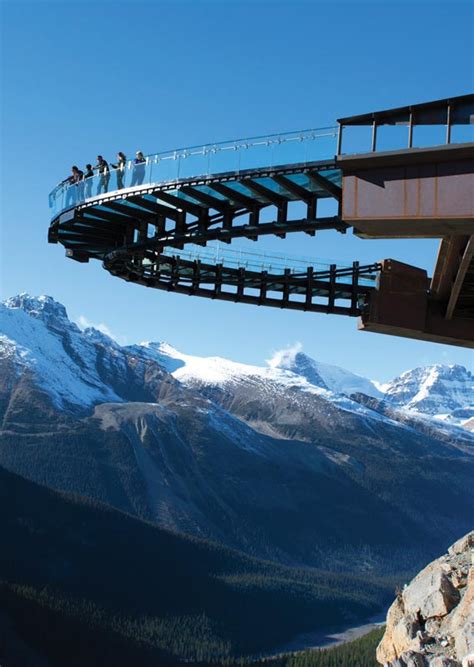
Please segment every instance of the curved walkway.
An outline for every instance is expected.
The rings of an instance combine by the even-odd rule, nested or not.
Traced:
[[[209,256],[201,258],[184,251],[185,247],[205,246],[213,240],[229,244],[236,238],[256,239],[269,234],[283,238],[290,232],[304,232],[312,236],[319,230],[335,229],[344,234],[346,227],[338,215],[319,217],[317,211],[318,201],[332,198],[338,208],[341,198],[341,175],[334,156],[335,132],[330,128],[229,143],[195,149],[185,149],[164,155],[148,156],[141,181],[115,191],[91,195],[95,185],[101,190],[100,175],[79,184],[57,189],[49,195],[53,214],[48,237],[50,242],[65,245],[67,257],[83,262],[98,258],[112,275],[150,287],[218,299],[293,309],[358,315],[368,300],[378,265],[339,267],[333,265],[319,270],[314,264],[295,270],[290,267],[269,268],[228,265],[225,256],[209,262]],[[124,186],[136,176],[135,165],[128,163],[127,173],[121,174]],[[300,217],[291,217],[294,202],[299,203]],[[227,170],[214,171],[219,166]]]

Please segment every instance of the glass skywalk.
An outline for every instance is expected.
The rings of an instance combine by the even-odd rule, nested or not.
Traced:
[[[281,165],[306,164],[335,158],[338,127],[328,127],[217,143],[178,149],[172,151],[147,155],[143,163],[135,164],[133,160],[128,160],[123,170],[113,169],[105,177],[99,173],[77,184],[61,183],[49,194],[49,201],[52,219],[56,217],[62,212],[90,199],[95,199],[102,194],[134,191],[143,186],[156,186],[227,173],[237,175],[252,169],[271,168]],[[217,196],[214,190],[211,195]]]

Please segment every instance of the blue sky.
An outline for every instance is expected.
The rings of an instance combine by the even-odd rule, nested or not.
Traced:
[[[65,259],[63,247],[47,244],[48,191],[69,172],[71,164],[91,162],[99,152],[112,159],[119,149],[131,156],[138,148],[147,153],[239,137],[331,125],[337,117],[470,92],[473,87],[473,3],[457,1],[379,2],[218,1],[132,2],[29,2],[2,0],[2,159],[1,298],[23,291],[50,294],[66,305],[71,318],[107,326],[120,341],[165,340],[190,354],[223,355],[246,363],[263,363],[275,350],[298,343],[313,357],[383,381],[415,365],[443,362],[473,366],[473,355],[469,350],[358,332],[353,318],[298,313],[211,301],[144,289],[112,278],[96,263],[82,265]],[[306,236],[260,241],[252,250],[270,249],[279,253],[366,262],[391,256],[432,270],[436,252],[436,241],[366,241],[328,231],[311,239]]]

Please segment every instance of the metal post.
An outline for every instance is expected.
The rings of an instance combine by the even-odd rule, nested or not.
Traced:
[[[413,144],[413,114],[411,111],[409,116],[408,135],[408,148],[412,148]]]
[[[376,151],[377,128],[376,120],[374,119],[372,127],[372,145],[371,149],[373,153],[374,152]]]
[[[357,301],[358,293],[358,289],[359,267],[359,261],[354,261],[352,268],[352,275],[351,298],[351,311],[353,314],[357,314],[358,304],[358,299]]]
[[[451,106],[452,105],[448,104],[447,109],[447,118],[446,139],[446,143],[450,145],[451,139]]]
[[[341,155],[342,141],[343,126],[339,123],[338,129],[337,144],[337,155]]]

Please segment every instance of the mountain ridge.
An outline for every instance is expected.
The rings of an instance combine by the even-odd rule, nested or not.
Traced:
[[[52,386],[47,388],[60,406],[72,401],[84,408],[105,401],[126,401],[129,397],[106,386],[100,373],[86,373],[93,363],[89,346],[80,344],[80,340],[109,349],[122,367],[127,356],[151,360],[183,384],[201,383],[212,384],[226,383],[242,376],[250,376],[319,393],[328,397],[349,396],[360,393],[382,400],[399,409],[439,419],[449,424],[462,425],[474,417],[474,375],[463,366],[438,364],[407,370],[383,386],[383,392],[380,384],[339,367],[316,361],[297,348],[278,351],[264,366],[249,365],[219,357],[202,357],[183,354],[165,342],[152,342],[130,345],[120,345],[106,334],[92,327],[82,330],[68,319],[65,307],[48,296],[33,297],[24,293],[0,302],[0,355],[19,358],[28,364],[29,356],[21,321],[13,322],[9,320],[21,320],[21,312],[44,324],[50,332],[62,335],[62,345],[76,363],[82,380],[81,386],[70,377],[68,364],[61,359],[62,380],[68,394],[67,398],[52,390]],[[28,338],[30,343],[36,338],[41,340],[40,329],[33,326]],[[54,375],[53,362],[48,369],[39,368],[39,376]],[[37,366],[42,357],[38,352],[34,360]],[[51,385],[58,387],[58,377]]]
[[[288,564],[356,572],[395,572],[422,561],[470,528],[474,498],[471,480],[474,473],[474,433],[429,417],[422,419],[398,410],[382,400],[363,393],[346,395],[320,386],[286,368],[249,366],[225,360],[191,357],[163,344],[121,346],[91,328],[81,332],[52,301],[25,297],[0,307],[0,330],[4,333],[0,350],[0,464],[24,477],[62,491],[79,493],[171,530],[206,538],[259,557]],[[63,379],[73,377],[73,397]]]

